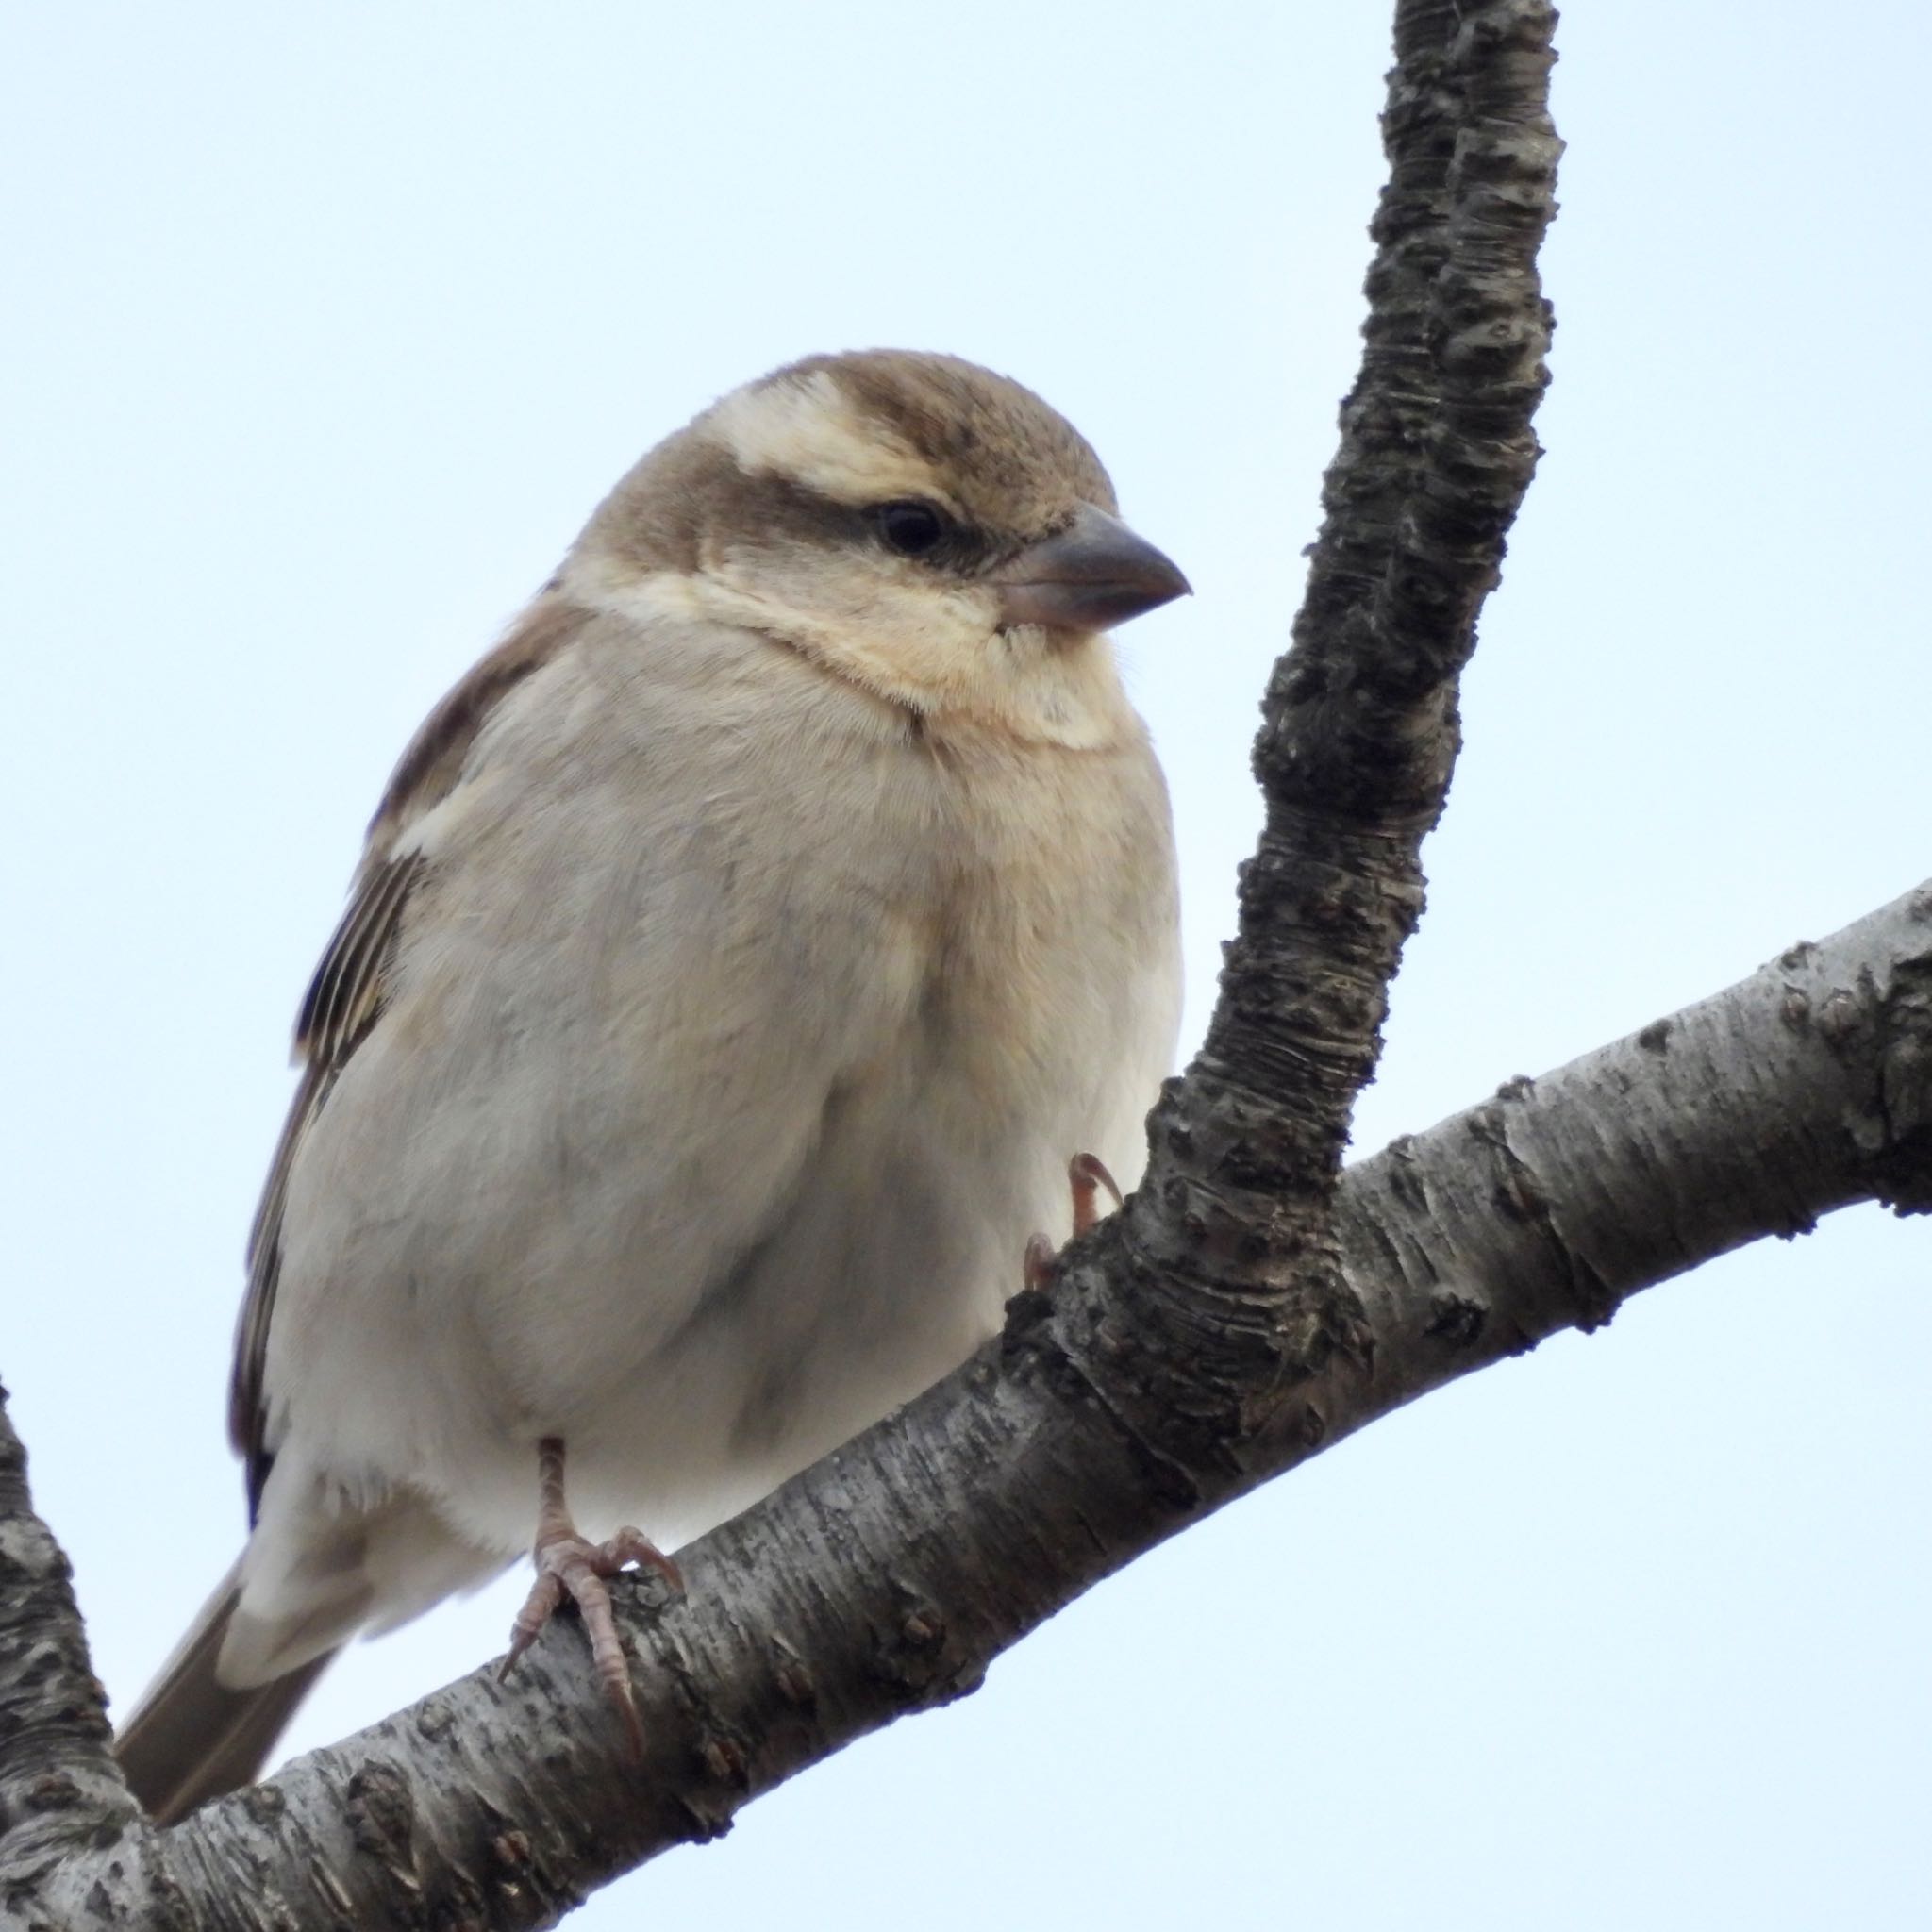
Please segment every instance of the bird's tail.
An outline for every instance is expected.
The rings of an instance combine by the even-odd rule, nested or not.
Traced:
[[[216,1660],[240,1595],[240,1558],[201,1608],[183,1640],[119,1730],[114,1748],[132,1790],[158,1824],[171,1824],[201,1805],[255,1781],[296,1707],[335,1653],[328,1650],[261,1686],[235,1690],[217,1681]]]

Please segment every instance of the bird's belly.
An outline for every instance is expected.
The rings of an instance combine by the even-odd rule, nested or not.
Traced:
[[[465,1201],[465,1215],[358,1220],[358,1240],[336,1250],[333,1290],[300,1297],[314,1387],[331,1395],[294,1413],[294,1451],[339,1484],[352,1505],[374,1502],[390,1472],[405,1471],[466,1541],[510,1555],[527,1546],[534,1511],[534,1441],[547,1434],[566,1440],[572,1506],[589,1534],[633,1522],[666,1547],[695,1537],[939,1379],[997,1328],[1029,1231],[1065,1235],[1067,1154],[1095,1141],[1095,1124],[989,1091],[984,1052],[936,1053],[916,1018],[894,1044],[810,1109],[778,1101],[744,1125],[690,1182],[700,1224],[691,1228],[660,1190],[664,1160],[614,1164],[565,1106],[553,1112],[541,1140],[579,1148],[547,1174],[542,1215],[524,1204],[499,1221],[489,1203],[525,1196],[535,1161],[527,1149],[458,1141],[447,1158],[473,1166],[472,1189],[425,1188],[424,1199]],[[727,1216],[733,1164],[791,1166],[796,1167],[767,1219],[748,1237],[713,1243],[703,1222]],[[644,1122],[615,1131],[618,1110],[593,1096],[590,1110],[616,1144],[641,1144]]]
[[[1012,1146],[999,1162],[947,1136],[943,1091],[930,1083],[916,1094],[896,1079],[841,1093],[791,1196],[766,1234],[700,1297],[686,1319],[658,1341],[638,1370],[578,1419],[571,1442],[573,1496],[591,1521],[635,1521],[670,1546],[702,1533],[938,1380],[997,1329],[1005,1299],[1018,1289],[1021,1247],[1034,1215],[1020,1168],[1051,1166]]]

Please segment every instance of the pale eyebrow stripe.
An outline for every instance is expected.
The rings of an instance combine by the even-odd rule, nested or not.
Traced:
[[[829,372],[820,370],[802,376],[787,377],[727,396],[712,410],[708,430],[747,474],[782,474],[836,501],[861,504],[920,496],[957,508],[929,464],[893,431],[858,412]]]

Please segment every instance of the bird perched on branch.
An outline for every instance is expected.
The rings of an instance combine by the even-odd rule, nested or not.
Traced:
[[[1082,437],[1020,384],[946,356],[879,352],[806,359],[731,393],[647,455],[599,507],[552,582],[421,727],[380,802],[350,901],[300,1009],[300,1084],[253,1230],[230,1410],[254,1516],[246,1548],[126,1725],[117,1746],[136,1793],[163,1819],[255,1777],[299,1696],[350,1636],[390,1628],[534,1550],[538,1574],[511,1655],[571,1596],[623,1713],[630,1691],[602,1579],[702,1533],[940,1377],[996,1330],[1030,1234],[1068,1221],[1068,1156],[1089,1149],[1127,1175],[1141,1168],[1143,1116],[1171,1060],[1179,1000],[1175,891],[1166,792],[1143,726],[1124,695],[1106,630],[1186,591],[1178,570],[1120,522],[1109,478]]]

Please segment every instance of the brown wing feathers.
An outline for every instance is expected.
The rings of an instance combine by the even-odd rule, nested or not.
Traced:
[[[251,1518],[273,1460],[264,1439],[266,1418],[261,1383],[280,1261],[280,1232],[290,1174],[304,1133],[354,1051],[380,1018],[390,991],[391,968],[410,896],[428,868],[421,853],[391,858],[400,835],[455,789],[478,733],[498,702],[565,646],[589,615],[583,608],[543,597],[497,649],[482,659],[433,711],[401,759],[370,828],[368,850],[348,907],[307,991],[297,1022],[294,1045],[305,1069],[271,1165],[248,1244],[249,1281],[238,1328],[230,1397],[230,1439],[246,1462]]]
[[[418,854],[380,865],[365,878],[340,924],[308,990],[297,1023],[296,1044],[305,1071],[277,1144],[248,1246],[249,1283],[238,1334],[230,1409],[230,1440],[246,1459],[251,1515],[258,1504],[270,1461],[261,1437],[265,1418],[258,1393],[279,1265],[279,1234],[289,1175],[304,1130],[321,1108],[342,1066],[381,1013],[405,905],[425,863]]]
[[[419,853],[378,865],[358,890],[328,946],[307,992],[297,1020],[295,1041],[298,1056],[308,1064],[340,1065],[359,1041],[380,1009],[384,982],[405,900],[425,864]]]

